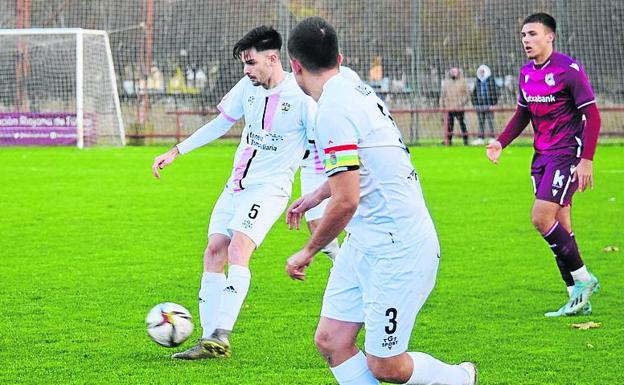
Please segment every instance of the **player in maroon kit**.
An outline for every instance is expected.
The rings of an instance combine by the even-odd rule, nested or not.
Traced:
[[[556,23],[553,17],[544,13],[538,13],[525,18],[521,32],[523,47],[530,61],[522,68],[519,80],[519,93],[517,110],[498,139],[486,147],[486,155],[492,162],[497,163],[503,149],[519,135],[530,121],[534,129],[534,155],[531,168],[535,197],[532,213],[532,222],[554,252],[557,264],[568,289],[569,301],[557,311],[549,312],[544,316],[553,317],[592,313],[589,297],[600,287],[597,278],[588,271],[580,255],[571,227],[571,201],[575,191],[593,188],[593,178],[592,163],[600,127],[600,116],[591,86],[583,69],[575,60],[554,50]]]

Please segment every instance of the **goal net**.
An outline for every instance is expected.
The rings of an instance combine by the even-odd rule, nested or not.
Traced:
[[[103,31],[76,29],[52,29],[18,29],[0,30],[0,130],[0,145],[74,145],[81,147],[95,145],[125,145],[125,138],[112,56],[107,33]]]

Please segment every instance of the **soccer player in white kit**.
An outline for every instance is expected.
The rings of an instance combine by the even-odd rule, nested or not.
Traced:
[[[203,334],[197,345],[185,351],[174,354],[173,359],[198,359],[230,356],[229,334],[233,327],[250,286],[249,260],[254,250],[259,246],[272,226],[284,210],[290,197],[294,175],[304,155],[308,135],[308,128],[312,126],[316,109],[316,103],[299,88],[293,76],[282,69],[279,53],[282,42],[280,34],[271,27],[261,26],[250,31],[234,46],[233,55],[244,62],[244,76],[218,104],[219,115],[169,151],[157,157],[152,167],[155,176],[159,177],[159,170],[170,164],[180,154],[185,154],[223,135],[238,120],[244,116],[245,124],[235,156],[232,173],[212,212],[208,234],[208,245],[204,254],[204,266],[199,293],[199,312]],[[227,277],[225,273],[226,261],[228,265]]]
[[[300,180],[301,184],[301,195],[305,195],[313,191],[326,182],[325,168],[315,143],[314,136],[308,139],[308,147],[306,154],[301,164]],[[312,235],[318,225],[328,203],[328,199],[325,199],[318,205],[305,212],[305,217],[308,228]],[[339,246],[337,237],[320,250],[325,253],[333,262],[338,254]],[[359,75],[351,69],[344,66],[340,66],[340,73],[347,78],[357,82],[361,82]]]
[[[341,60],[335,29],[320,17],[311,17],[297,24],[289,36],[288,47],[292,68],[298,83],[318,104],[315,132],[317,148],[322,151],[328,181],[312,193],[299,198],[288,208],[287,220],[290,226],[298,227],[303,213],[327,197],[332,196],[318,227],[304,248],[287,259],[287,272],[293,279],[305,279],[304,271],[318,251],[346,227],[348,235],[332,268],[324,296],[315,342],[340,385],[379,384],[379,380],[391,383],[472,385],[476,383],[476,366],[468,361],[457,365],[446,364],[424,353],[406,351],[416,316],[433,288],[439,261],[439,246],[436,231],[424,201],[417,175],[412,165],[408,150],[387,108],[370,87],[347,79],[337,70]],[[365,327],[365,356],[357,347],[356,338],[361,326]]]

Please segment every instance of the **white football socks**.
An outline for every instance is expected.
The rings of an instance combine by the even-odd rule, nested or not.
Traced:
[[[224,286],[226,282],[225,274],[221,273],[203,272],[199,294],[199,313],[200,323],[203,329],[202,338],[209,338],[217,327],[218,316],[221,305],[221,299]]]
[[[581,281],[586,282],[591,280],[591,278],[587,269],[585,265],[582,266],[582,267],[574,271],[570,272],[575,282],[576,281]]]
[[[330,368],[339,385],[379,385],[379,381],[373,376],[368,367],[366,356],[359,350],[357,354],[335,367]]]
[[[230,265],[228,271],[228,276],[223,289],[223,293],[219,315],[219,320],[217,324],[217,328],[231,331],[239,314],[241,307],[247,295],[250,284],[251,275],[250,271],[247,267],[238,265]]]
[[[419,352],[408,352],[414,362],[414,367],[412,375],[405,385],[427,385],[431,384],[446,385],[463,385],[468,384],[471,380],[467,371],[458,365],[453,365],[447,364],[427,354]]]
[[[570,297],[571,297],[574,289],[574,286],[568,286],[566,287],[568,295]]]

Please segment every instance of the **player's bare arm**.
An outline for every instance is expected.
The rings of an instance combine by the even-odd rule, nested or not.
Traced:
[[[331,196],[331,192],[328,181],[326,181],[314,191],[299,198],[293,202],[287,210],[286,223],[291,231],[293,228],[300,229],[301,219],[306,212],[320,204],[324,200]]]
[[[354,214],[359,204],[360,192],[360,181],[359,170],[341,172],[330,177],[328,183],[331,190],[331,199],[321,220],[316,230],[304,248],[290,257],[287,261],[286,271],[291,278],[301,280],[305,278],[304,270],[312,261],[315,254],[339,235],[349,222]]]
[[[179,154],[178,148],[175,145],[173,148],[162,154],[156,157],[153,163],[152,168],[152,172],[154,176],[158,179],[160,178],[159,170],[161,170],[170,164],[176,159]]]

